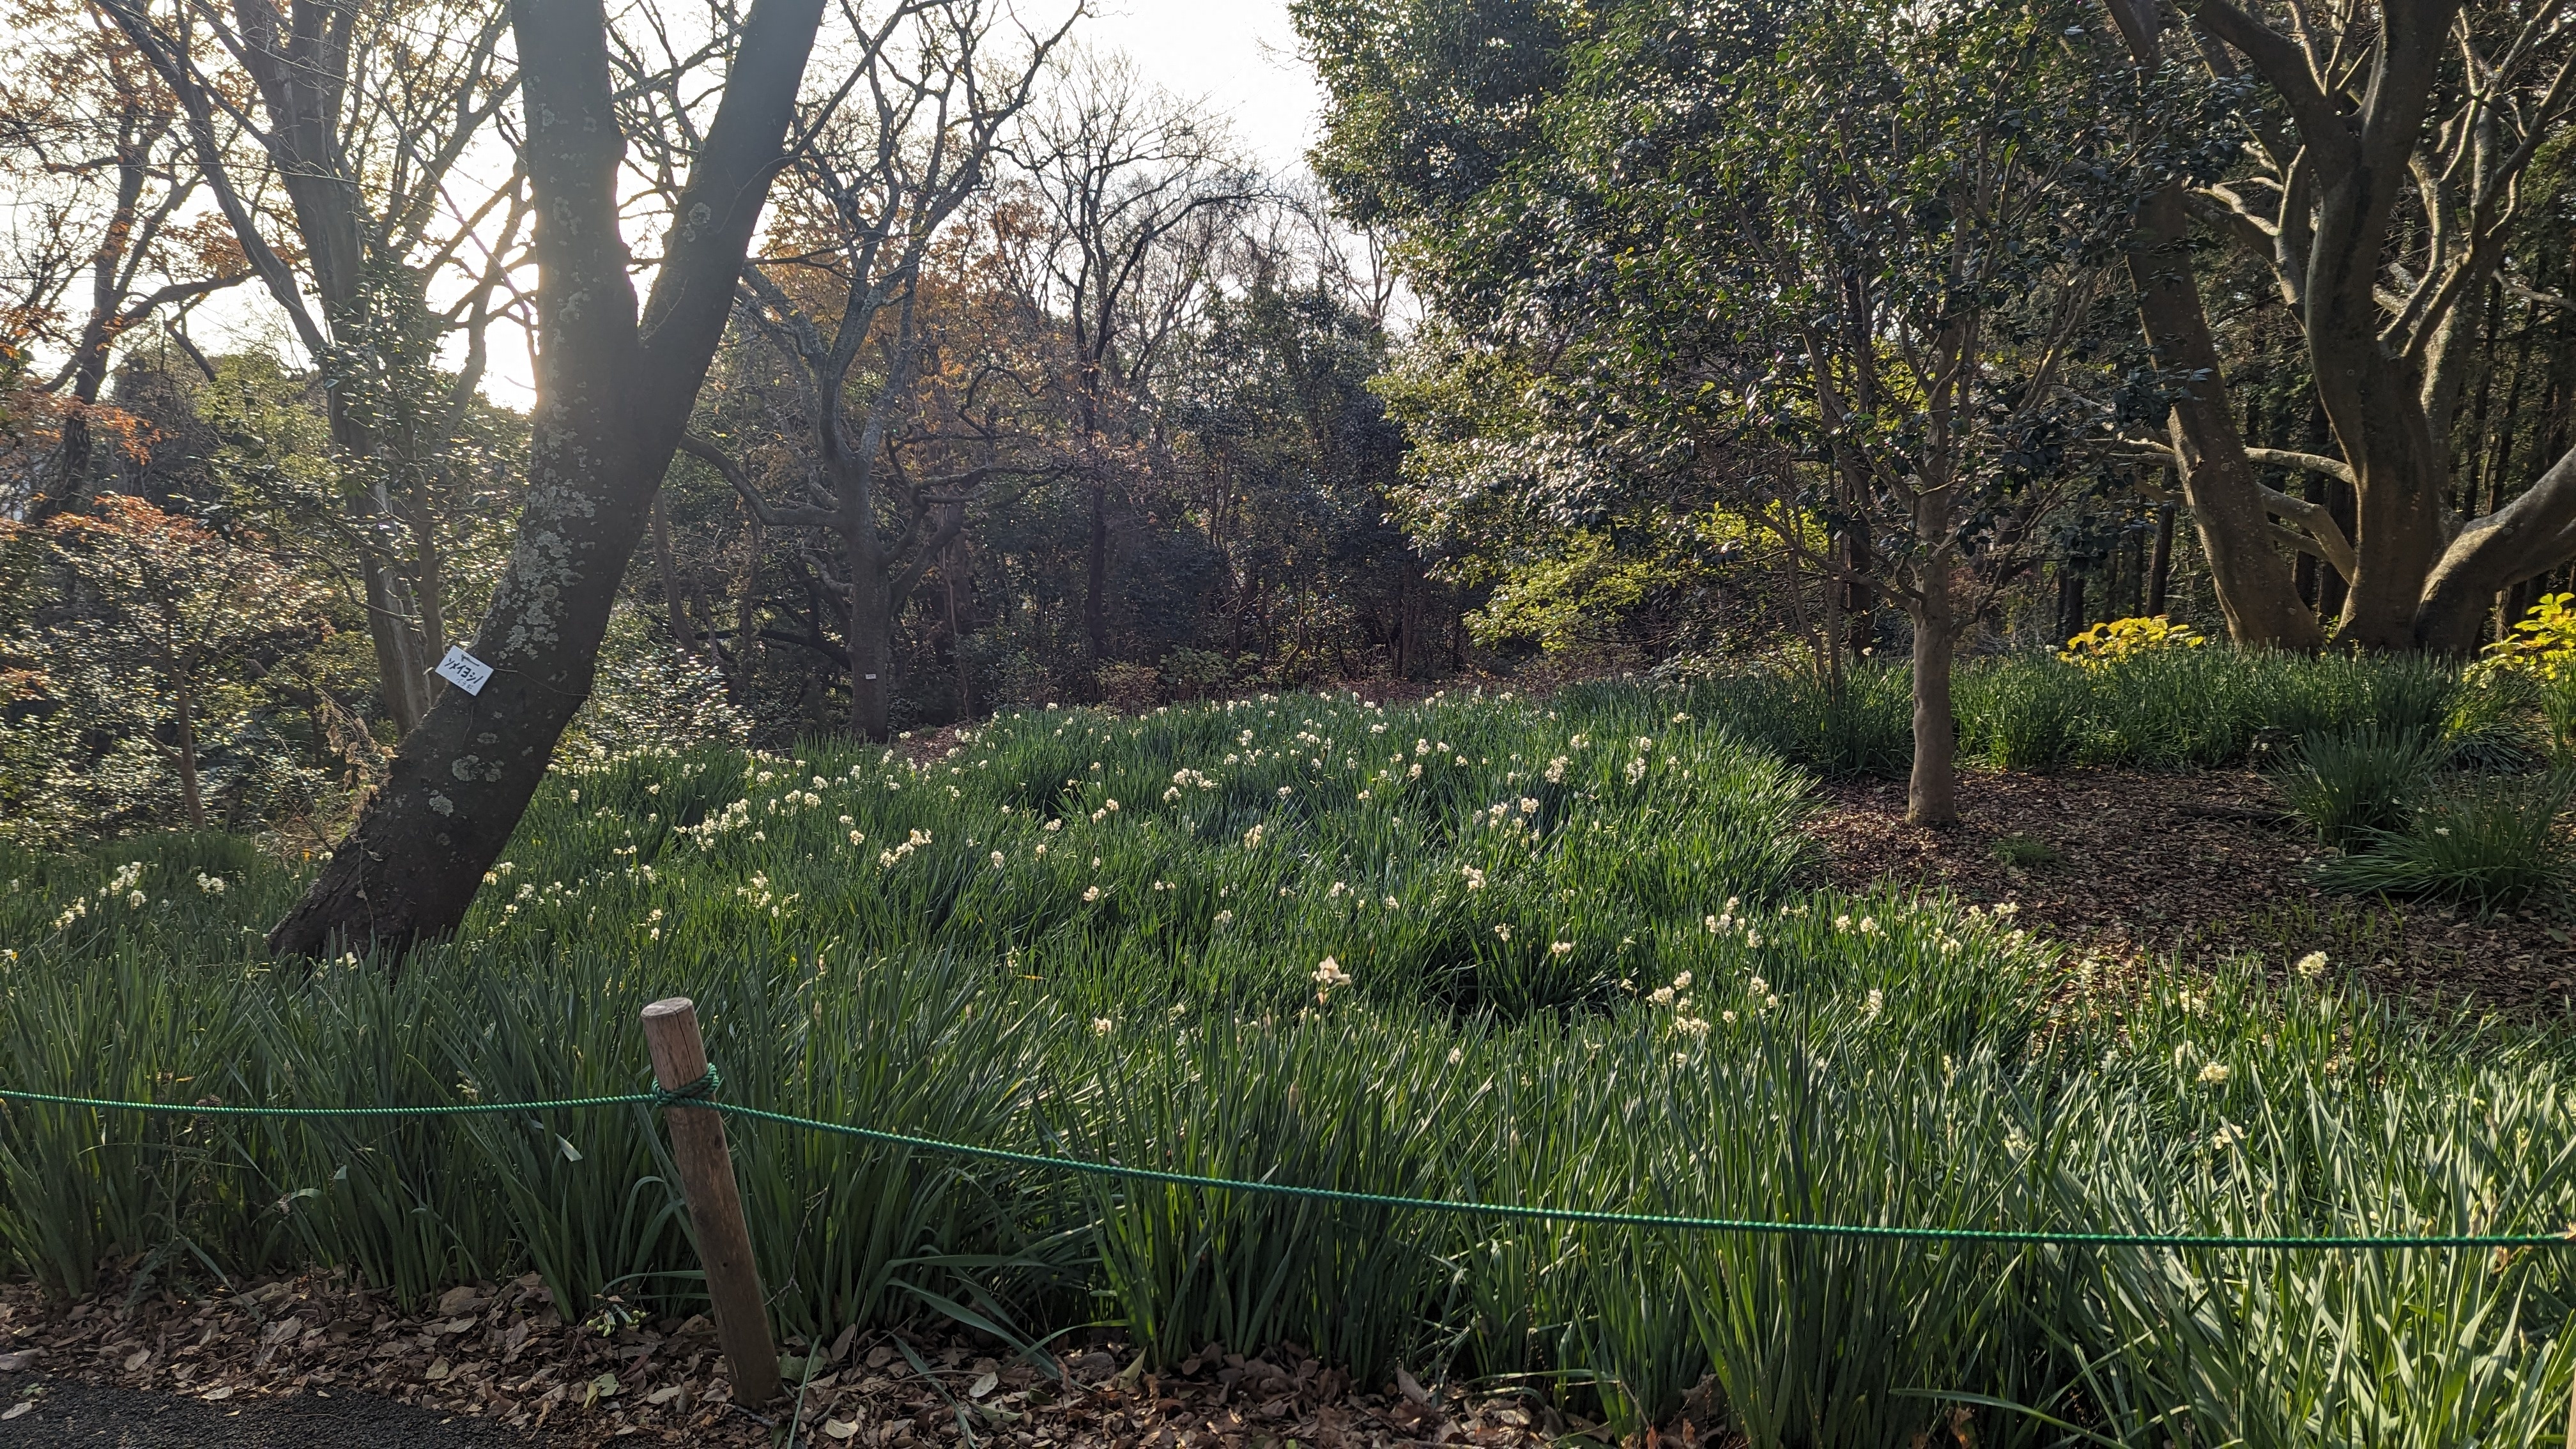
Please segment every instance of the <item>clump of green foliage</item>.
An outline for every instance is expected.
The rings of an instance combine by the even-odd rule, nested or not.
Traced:
[[[2320,865],[2320,878],[2332,888],[2354,893],[2423,899],[2492,912],[2563,892],[2571,873],[2559,821],[2576,789],[2576,775],[2561,773],[2538,782],[2519,781],[2473,785],[2438,794],[2400,828],[2374,837],[2365,850],[2331,858]]]
[[[2062,854],[2047,841],[2025,834],[2015,833],[2000,837],[1991,844],[1991,852],[1998,861],[2007,866],[2022,869],[2040,868],[2056,864],[2062,860]]]
[[[2444,757],[2437,742],[2424,733],[2387,731],[2373,724],[2354,729],[2310,736],[2293,748],[2272,778],[2291,812],[2310,824],[2324,845],[2349,851],[2402,828]]]
[[[2576,761],[2576,594],[2545,594],[2514,627],[2510,636],[2486,647],[2466,675],[2470,683],[2509,712],[2517,707],[2535,709],[2546,730],[2552,757],[2561,762]]]
[[[2309,736],[2367,723],[2391,733],[2446,735],[2455,710],[2471,700],[2454,670],[2436,661],[2409,658],[2315,657],[2174,645],[2124,650],[2080,666],[2050,654],[1962,661],[1953,694],[1962,754],[2004,769],[2047,771],[2080,767],[2216,768],[2263,761]],[[1684,696],[1694,714],[1723,720],[1740,735],[1826,776],[1902,775],[1911,757],[1911,704],[1903,665],[1871,661],[1846,667],[1830,682],[1800,669],[1742,669],[1694,681]]]

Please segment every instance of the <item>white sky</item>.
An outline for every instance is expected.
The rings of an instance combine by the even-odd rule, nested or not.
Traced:
[[[1286,0],[1092,0],[1092,14],[1075,28],[1074,37],[1102,52],[1124,51],[1144,77],[1182,100],[1202,102],[1209,112],[1229,118],[1236,139],[1267,172],[1284,181],[1306,175],[1304,156],[1319,134],[1322,93],[1310,69],[1300,59]],[[213,351],[261,342],[292,354],[292,334],[256,285],[245,285],[195,311],[191,331]],[[533,401],[533,376],[524,338],[497,326],[492,335],[483,392],[497,403],[522,409]],[[1023,12],[1034,25],[1067,13],[1063,0],[1023,0]]]
[[[1095,15],[1082,29],[1096,47],[1127,51],[1144,75],[1179,97],[1206,101],[1212,111],[1232,116],[1238,137],[1269,171],[1284,177],[1304,171],[1304,153],[1317,137],[1322,95],[1311,70],[1300,59],[1285,0],[1097,0]]]

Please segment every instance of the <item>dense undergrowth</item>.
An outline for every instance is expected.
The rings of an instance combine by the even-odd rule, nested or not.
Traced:
[[[1961,758],[2006,769],[2043,771],[2080,766],[2207,768],[2266,762],[2284,746],[2318,732],[2372,724],[2393,736],[2434,735],[2484,768],[2528,768],[2544,754],[2542,732],[2510,690],[2464,691],[2457,669],[2426,659],[2275,655],[2224,649],[2167,649],[2136,654],[2111,667],[2077,667],[2045,653],[1962,662],[1954,689]],[[1912,750],[1909,680],[1903,663],[1853,666],[1831,687],[1809,675],[1763,670],[1720,676],[1692,686],[1695,707],[1802,765],[1829,775],[1904,775]]]
[[[2562,1037],[2490,1022],[2415,1019],[2365,997],[2323,963],[2115,990],[2061,966],[1999,910],[1805,889],[1804,776],[1769,753],[1784,717],[1731,681],[1683,691],[1580,689],[1546,702],[1454,698],[1383,711],[1346,698],[1265,699],[1128,720],[1061,710],[994,723],[932,762],[830,744],[778,758],[723,751],[589,760],[551,780],[459,938],[402,964],[271,965],[257,945],[300,877],[227,837],[150,837],[87,854],[2,859],[0,1045],[14,1086],[120,1097],[362,1106],[633,1092],[647,1079],[636,1009],[673,991],[698,998],[729,1098],[825,1120],[1156,1167],[1417,1196],[1850,1223],[2258,1234],[2556,1231],[2576,1221],[2576,1062]],[[1709,1375],[1727,1422],[1755,1445],[1890,1446],[1969,1410],[1983,1443],[2529,1445],[2562,1430],[2576,1358],[2569,1255],[1953,1246],[1479,1219],[1023,1170],[737,1121],[734,1135],[755,1236],[785,1331],[946,1316],[1022,1339],[1113,1323],[1155,1355],[1289,1339],[1371,1373],[1402,1363],[1518,1385],[1633,1423],[1667,1415]],[[69,1294],[117,1268],[162,1285],[330,1262],[402,1291],[535,1268],[567,1303],[686,1304],[693,1261],[649,1116],[639,1110],[369,1122],[238,1122],[11,1107],[0,1142],[0,1242],[12,1268]],[[2397,710],[2412,687],[2316,664],[2318,711]],[[2273,730],[2192,710],[2175,760],[2240,757]]]

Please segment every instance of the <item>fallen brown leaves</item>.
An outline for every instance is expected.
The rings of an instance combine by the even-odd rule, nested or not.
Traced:
[[[534,1275],[504,1284],[461,1285],[408,1313],[342,1274],[314,1273],[189,1300],[158,1292],[129,1304],[105,1295],[66,1307],[49,1304],[24,1284],[0,1290],[0,1335],[25,1365],[56,1374],[222,1402],[285,1394],[361,1392],[522,1429],[567,1428],[573,1445],[655,1429],[700,1441],[724,1419],[729,1387],[718,1372],[712,1331],[702,1319],[604,1334],[565,1323]]]
[[[1251,1358],[1210,1346],[1157,1373],[1114,1343],[1040,1365],[965,1343],[848,1332],[817,1352],[788,1354],[802,1393],[754,1408],[733,1405],[723,1362],[704,1318],[631,1324],[611,1330],[565,1322],[533,1275],[509,1283],[460,1285],[418,1311],[403,1312],[343,1274],[315,1272],[192,1300],[154,1292],[127,1304],[119,1294],[51,1305],[26,1284],[0,1288],[0,1366],[245,1406],[281,1395],[367,1393],[521,1432],[534,1442],[581,1449],[623,1439],[740,1449],[775,1445],[790,1422],[811,1448],[962,1443],[961,1422],[985,1445],[1243,1446],[1546,1445],[1594,1427],[1538,1403],[1425,1388],[1407,1375],[1373,1394],[1291,1345]]]
[[[2309,863],[2322,848],[2282,812],[2261,775],[2230,770],[2174,775],[2103,769],[2042,775],[1970,771],[1960,780],[1961,827],[1947,831],[1905,825],[1903,785],[1861,780],[1824,786],[1826,805],[1809,827],[1828,852],[1828,875],[1836,886],[1858,890],[1882,881],[1946,889],[1972,901],[2016,901],[2023,925],[2086,951],[2132,964],[2164,951],[2196,964],[2250,952],[2278,970],[2310,950],[2325,950],[2336,965],[2358,969],[2373,988],[2446,1007],[2466,1002],[2519,1013],[2564,1012],[2576,990],[2576,942],[2562,909],[2481,920],[2475,913],[2327,894],[2310,882]]]

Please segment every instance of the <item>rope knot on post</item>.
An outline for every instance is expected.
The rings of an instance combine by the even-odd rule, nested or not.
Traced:
[[[701,1076],[676,1088],[664,1088],[657,1083],[648,1094],[652,1105],[658,1109],[682,1104],[711,1102],[722,1087],[721,1076],[711,1062]]]

